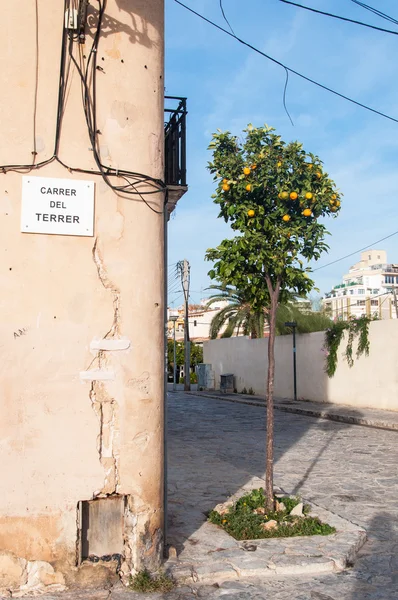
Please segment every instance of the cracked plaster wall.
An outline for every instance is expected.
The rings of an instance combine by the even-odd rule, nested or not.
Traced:
[[[139,199],[116,196],[99,177],[69,172],[54,162],[31,175],[95,180],[95,238],[20,234],[21,173],[0,174],[0,276],[2,291],[0,299],[0,375],[2,383],[0,432],[3,493],[0,497],[0,589],[26,592],[28,564],[36,564],[31,580],[60,585],[79,579],[81,571],[76,568],[77,502],[116,493],[127,496],[124,574],[144,566],[154,567],[160,562],[163,507],[163,219]],[[98,122],[106,163],[163,179],[163,0],[109,0],[99,52],[103,72],[98,74]],[[0,40],[0,68],[7,85],[1,88],[0,164],[27,164],[32,159],[35,56],[34,6],[27,0],[8,4],[3,16],[4,34]],[[52,155],[58,83],[62,3],[39,0],[39,78],[36,127],[38,163]],[[95,169],[82,111],[80,83],[72,68],[59,154],[65,164]],[[107,339],[107,347],[124,346],[124,350],[108,349],[90,350],[91,341]],[[151,199],[154,209],[162,211],[163,197],[160,193]],[[89,370],[99,374],[94,381],[80,377]],[[93,566],[94,579],[102,570]],[[7,582],[7,573],[13,573],[14,580]],[[109,379],[101,379],[101,371],[109,374]]]

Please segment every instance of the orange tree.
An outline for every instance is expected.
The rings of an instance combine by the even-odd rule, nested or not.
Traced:
[[[286,143],[268,126],[258,128],[248,125],[241,140],[229,133],[218,131],[213,137],[210,147],[213,153],[213,158],[208,167],[217,183],[216,193],[212,197],[220,207],[219,217],[223,217],[239,235],[231,239],[226,239],[216,248],[207,250],[206,259],[215,263],[208,276],[225,285],[233,285],[247,297],[255,310],[267,310],[269,323],[268,358],[268,373],[266,389],[267,407],[266,472],[265,489],[268,510],[273,509],[273,451],[274,429],[273,400],[275,364],[274,349],[277,307],[279,302],[284,301],[293,294],[306,295],[315,285],[308,275],[311,270],[306,264],[310,260],[317,260],[328,247],[325,241],[326,229],[323,223],[325,217],[336,216],[340,209],[341,198],[335,184],[324,170],[321,160],[313,154],[306,152],[299,142]]]

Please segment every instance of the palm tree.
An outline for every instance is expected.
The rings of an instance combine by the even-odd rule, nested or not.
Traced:
[[[217,290],[218,293],[211,295],[205,309],[210,308],[219,301],[228,302],[228,305],[221,309],[213,318],[210,325],[210,339],[216,339],[225,325],[227,327],[220,337],[231,337],[236,330],[238,336],[241,329],[244,335],[249,335],[253,338],[260,338],[264,336],[265,316],[265,310],[254,310],[244,294],[231,286],[225,285],[213,285],[208,289]]]
[[[237,336],[241,330],[244,335],[249,335],[252,339],[264,337],[264,331],[267,324],[268,314],[267,308],[260,310],[254,310],[242,291],[241,292],[232,286],[224,285],[212,285],[209,289],[218,291],[209,298],[206,309],[221,301],[229,303],[215,315],[210,323],[210,339],[216,339],[226,324],[226,328],[220,337],[232,337],[235,331]],[[291,329],[285,326],[285,322],[297,322],[297,333],[307,333],[326,330],[330,325],[330,318],[323,312],[305,311],[295,304],[294,296],[285,295],[285,303],[278,305],[276,320],[276,331],[277,335],[291,334]]]

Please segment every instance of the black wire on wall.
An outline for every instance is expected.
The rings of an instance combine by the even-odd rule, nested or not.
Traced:
[[[97,0],[99,5],[98,20],[91,47],[85,67],[80,45],[79,43],[80,65],[74,55],[74,51],[76,38],[73,32],[67,30],[62,21],[62,38],[55,134],[53,155],[46,160],[36,163],[36,143],[34,139],[33,159],[31,164],[24,164],[0,165],[0,171],[4,174],[11,171],[25,173],[37,170],[55,161],[71,172],[83,173],[93,175],[100,175],[108,186],[116,193],[125,197],[138,196],[155,214],[163,214],[163,210],[158,211],[143,197],[161,192],[165,194],[164,206],[167,202],[167,187],[163,180],[154,178],[148,175],[123,169],[115,169],[102,163],[99,149],[97,119],[97,53],[101,35],[101,29],[107,0]],[[81,80],[83,108],[93,155],[98,171],[79,167],[72,167],[63,162],[59,156],[59,150],[63,116],[65,111],[67,83],[70,63],[75,66]],[[36,81],[35,94],[34,117],[34,137],[36,137],[37,82]],[[38,63],[38,10],[36,15],[37,65]],[[125,183],[121,185],[114,183],[115,179],[122,179]],[[64,0],[64,15],[68,8],[68,0]]]

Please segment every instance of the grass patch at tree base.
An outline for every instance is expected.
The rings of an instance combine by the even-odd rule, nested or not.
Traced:
[[[164,572],[153,576],[148,570],[144,570],[137,573],[135,576],[131,576],[129,586],[134,591],[143,593],[162,592],[170,592],[175,586],[175,582],[168,576]]]
[[[261,487],[241,497],[234,505],[224,509],[211,511],[209,515],[209,521],[219,526],[237,540],[248,540],[272,538],[320,535],[329,535],[336,532],[335,528],[321,522],[319,518],[308,515],[310,506],[304,505],[301,515],[295,515],[294,510],[301,502],[299,498],[290,496],[275,497],[276,510],[266,513],[264,507],[266,498]]]

